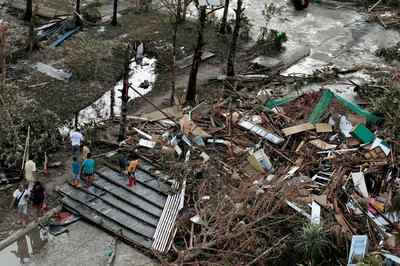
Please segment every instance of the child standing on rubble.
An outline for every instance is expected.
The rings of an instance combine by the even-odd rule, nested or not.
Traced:
[[[136,154],[133,156],[133,160],[130,161],[128,167],[128,187],[136,186],[136,170],[138,169],[139,165],[139,158]]]

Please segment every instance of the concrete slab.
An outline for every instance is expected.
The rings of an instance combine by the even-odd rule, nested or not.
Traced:
[[[35,230],[23,239],[17,242],[0,252],[0,259],[1,265],[13,266],[17,266],[21,265],[23,260],[25,264],[32,266],[53,266],[57,265],[70,266],[91,266],[106,265],[108,258],[107,254],[113,240],[113,237],[102,231],[97,228],[83,222],[78,222],[67,227],[70,233],[63,234],[56,237],[48,235],[48,240],[41,240],[39,230]],[[158,263],[131,247],[119,241],[117,247],[117,251],[114,265],[122,266],[143,265],[159,265]]]

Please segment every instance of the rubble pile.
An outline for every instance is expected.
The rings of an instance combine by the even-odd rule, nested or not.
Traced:
[[[265,265],[284,261],[288,264],[306,263],[330,265],[351,264],[372,259],[397,261],[399,253],[398,245],[399,195],[397,191],[399,176],[396,142],[385,129],[383,115],[368,111],[365,107],[366,101],[359,99],[360,105],[328,89],[300,94],[290,93],[279,96],[254,91],[229,93],[225,99],[204,102],[192,109],[169,112],[170,117],[131,118],[129,138],[123,143],[125,148],[135,151],[143,157],[158,164],[159,169],[187,184],[185,206],[181,211],[175,240],[168,260],[176,262],[196,262],[200,264]]]

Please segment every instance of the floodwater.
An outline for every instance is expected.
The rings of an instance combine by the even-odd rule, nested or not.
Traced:
[[[302,47],[310,48],[310,55],[284,71],[281,75],[293,75],[300,76],[313,73],[316,69],[332,64],[339,68],[350,68],[360,64],[370,64],[384,66],[383,60],[374,55],[377,49],[392,46],[400,41],[400,32],[393,30],[386,30],[381,25],[367,22],[368,15],[360,8],[347,3],[321,0],[321,4],[313,3],[305,11],[295,11],[289,1],[244,0],[245,12],[252,24],[251,37],[256,40],[260,32],[260,28],[265,26],[265,19],[263,13],[266,3],[274,3],[280,11],[270,21],[269,28],[285,32],[289,38],[285,44],[286,50],[292,50]],[[351,100],[355,95],[353,85],[348,82],[348,78],[360,85],[372,79],[366,74],[361,71],[345,77],[331,84],[324,84],[324,88],[329,88]],[[312,84],[304,88],[304,90],[316,90],[322,88],[322,84]],[[231,4],[230,17],[233,18],[234,14],[233,10],[238,2],[234,0]],[[217,11],[217,17],[222,17],[222,10]]]
[[[382,61],[373,54],[378,48],[391,46],[400,41],[400,33],[397,31],[384,29],[381,25],[367,22],[368,16],[361,8],[340,2],[328,1],[321,0],[321,4],[313,3],[305,11],[295,11],[289,1],[273,1],[280,12],[273,17],[270,23],[270,28],[285,32],[288,37],[288,41],[285,46],[289,49],[301,45],[311,48],[311,53],[310,58],[327,63],[333,63],[339,67],[349,67],[355,64],[376,63],[382,63]],[[252,37],[256,40],[261,27],[265,26],[265,20],[263,14],[265,3],[271,3],[272,1],[258,0],[244,0],[246,8],[245,13],[251,21],[253,25],[252,32]],[[231,5],[232,9],[236,4],[236,0]]]

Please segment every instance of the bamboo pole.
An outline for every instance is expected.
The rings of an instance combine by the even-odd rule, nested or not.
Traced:
[[[29,224],[25,227],[15,232],[7,238],[0,242],[0,251],[1,251],[9,246],[19,239],[27,234],[41,224],[46,223],[52,216],[60,211],[61,211],[62,207],[60,206],[56,206],[58,207],[51,209],[48,213],[41,217],[36,221],[34,221]]]

